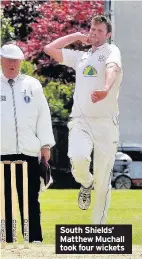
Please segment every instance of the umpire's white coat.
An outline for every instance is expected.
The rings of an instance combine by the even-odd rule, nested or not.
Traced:
[[[1,107],[0,111],[1,127],[1,155],[14,154],[23,154],[31,156],[38,156],[42,146],[48,144],[52,147],[55,143],[52,128],[51,117],[49,107],[45,97],[43,93],[42,86],[38,80],[30,76],[19,74],[14,80],[15,82],[12,88],[9,84],[8,79],[1,73],[1,82],[0,99]]]

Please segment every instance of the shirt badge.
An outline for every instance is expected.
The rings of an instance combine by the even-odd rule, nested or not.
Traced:
[[[98,73],[97,72],[97,71],[93,66],[89,65],[86,67],[85,68],[83,72],[84,76],[90,77],[88,76],[95,77],[96,77]]]
[[[104,62],[105,60],[105,56],[104,55],[100,55],[98,59],[99,62]]]
[[[1,94],[0,99],[1,103],[2,101],[6,101],[6,96],[2,95]]]
[[[31,100],[29,96],[25,96],[24,99],[26,103],[29,103]]]

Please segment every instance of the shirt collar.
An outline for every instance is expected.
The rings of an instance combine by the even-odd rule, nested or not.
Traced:
[[[94,53],[98,50],[100,50],[108,46],[109,45],[106,41],[104,44],[96,48],[97,49],[93,52],[92,53],[92,48],[88,50],[90,51],[87,51],[92,54]]]
[[[3,81],[7,83],[9,79],[10,78],[5,77],[3,73],[1,71],[1,77]],[[20,78],[21,73],[19,71],[19,73],[14,79],[13,77],[14,82],[17,82]]]

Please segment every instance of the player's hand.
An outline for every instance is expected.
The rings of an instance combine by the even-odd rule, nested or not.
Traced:
[[[77,39],[83,43],[83,44],[90,45],[90,43],[88,35],[80,33],[81,32],[76,32],[78,33],[75,33],[77,37]]]
[[[104,99],[108,94],[108,90],[104,90],[106,89],[102,90],[98,90],[94,91],[91,95],[91,99],[93,103],[95,103]]]
[[[49,161],[51,153],[49,148],[44,148],[46,147],[42,148],[41,149],[41,157],[44,157],[46,161]]]

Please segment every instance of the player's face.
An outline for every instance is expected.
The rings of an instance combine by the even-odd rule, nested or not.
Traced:
[[[89,40],[91,45],[96,47],[99,46],[103,45],[106,41],[111,35],[111,33],[108,33],[106,24],[104,23],[92,23],[91,26],[89,33]]]
[[[20,68],[21,60],[15,59],[10,59],[2,57],[1,60],[1,65],[3,74],[8,78],[12,79],[16,77],[18,74],[20,70]]]

